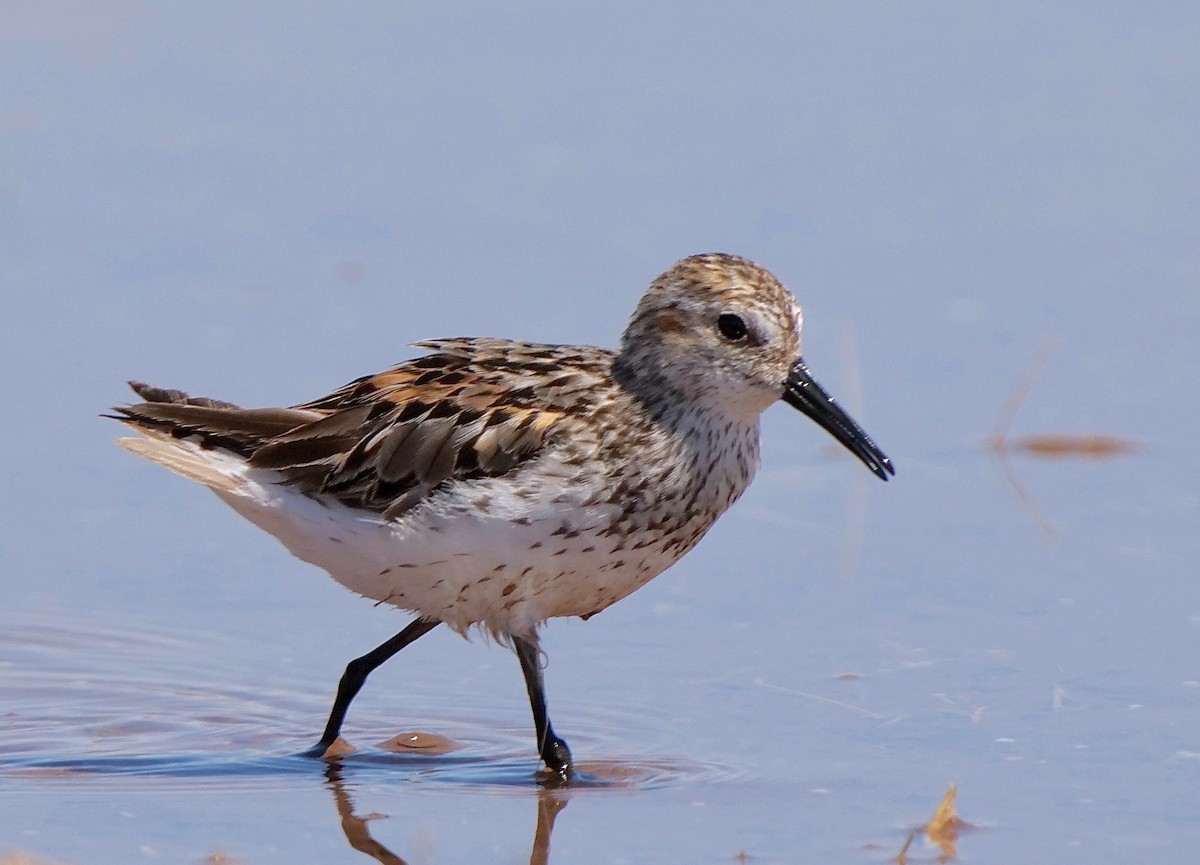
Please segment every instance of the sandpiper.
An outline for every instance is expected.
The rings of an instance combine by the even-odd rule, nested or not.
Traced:
[[[571,775],[572,754],[549,723],[537,631],[549,617],[590,617],[638,589],[686,554],[747,487],[759,463],[759,415],[779,398],[801,410],[885,480],[895,471],[890,460],[813,379],[801,356],[801,310],[788,290],[768,271],[741,256],[706,254],[683,259],[653,281],[639,303],[617,350],[483,338],[437,339],[415,344],[430,353],[356,380],[326,396],[288,408],[252,409],[131,381],[142,402],[113,411],[143,437],[119,439],[123,447],[210,488],[236,511],[355,593],[417,614],[408,626],[372,651],[348,663],[325,728],[309,755],[330,754],[350,704],[372,670],[442,622],[464,635],[474,625],[514,648],[527,683],[541,760],[563,779]]]

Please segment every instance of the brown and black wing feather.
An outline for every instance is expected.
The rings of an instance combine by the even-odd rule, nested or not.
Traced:
[[[487,340],[460,339],[420,343],[434,353],[403,363],[388,371],[355,380],[329,395],[291,408],[252,409],[131,382],[145,402],[115,410],[118,418],[136,428],[199,442],[203,448],[225,448],[245,458],[251,467],[277,470],[288,484],[307,494],[326,496],[394,519],[446,481],[503,475],[538,453],[549,440],[558,421],[566,415],[588,410],[595,383],[607,376],[611,353]],[[572,373],[562,373],[562,360],[569,360]]]

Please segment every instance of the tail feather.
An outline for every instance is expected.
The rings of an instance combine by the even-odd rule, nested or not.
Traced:
[[[242,479],[227,466],[224,471],[220,463],[237,458],[209,450],[203,450],[197,445],[153,430],[141,430],[145,437],[118,438],[117,443],[128,451],[159,464],[178,474],[200,483],[218,492],[234,492],[242,486]]]
[[[200,406],[208,408],[240,410],[240,406],[227,402],[204,397],[192,397],[181,390],[161,388],[139,381],[131,380],[127,383],[133,391],[147,403],[170,403]]]
[[[324,413],[305,409],[279,408],[246,409],[232,403],[203,397],[192,397],[182,391],[156,387],[142,382],[130,381],[130,387],[145,401],[133,405],[116,407],[110,416],[149,436],[153,432],[172,436],[176,439],[195,438],[204,448],[223,448],[248,458],[264,445],[281,435],[324,417]]]
[[[245,409],[233,403],[202,397],[193,397],[179,390],[162,388],[132,380],[129,385],[144,402],[114,408],[110,417],[123,422],[144,436],[118,439],[118,443],[127,450],[221,493],[235,492],[243,486],[247,458],[277,436],[324,417],[322,412],[285,408]]]

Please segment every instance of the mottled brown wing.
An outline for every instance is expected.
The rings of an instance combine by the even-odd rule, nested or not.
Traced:
[[[417,345],[436,351],[381,373],[359,379],[328,396],[296,408],[331,413],[322,420],[278,437],[250,458],[251,465],[278,469],[301,488],[334,496],[345,503],[396,518],[444,481],[503,475],[544,448],[560,418],[588,409],[587,396],[605,375],[612,356],[606,353],[483,339],[429,341]],[[342,424],[355,429],[354,444],[325,453],[329,431]]]
[[[348,505],[396,518],[446,480],[502,475],[542,450],[562,416],[590,411],[599,382],[605,381],[612,355],[605,351],[477,339],[429,341],[418,345],[435,352],[353,382],[323,398],[287,409],[244,409],[231,404],[137,384],[133,388],[146,402],[116,410],[120,419],[133,426],[167,432],[178,438],[196,437],[203,446],[227,448],[245,457],[251,466],[279,471],[289,484],[305,493],[331,496]]]

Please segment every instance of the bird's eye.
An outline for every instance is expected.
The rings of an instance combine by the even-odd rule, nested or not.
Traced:
[[[734,342],[739,341],[745,338],[748,332],[747,326],[742,318],[736,314],[728,313],[724,313],[719,316],[717,320],[717,327],[720,333],[727,339]]]

